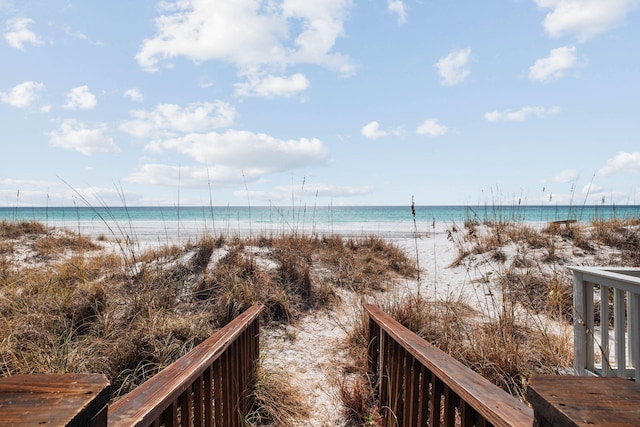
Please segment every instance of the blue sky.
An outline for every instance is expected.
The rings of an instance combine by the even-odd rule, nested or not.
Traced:
[[[216,0],[130,1],[0,0],[0,206],[61,205],[82,204],[81,196],[93,203],[140,205],[278,205],[306,203],[321,205],[409,205],[413,196],[417,204],[570,204],[640,204],[640,0],[491,0],[487,1],[403,0]]]

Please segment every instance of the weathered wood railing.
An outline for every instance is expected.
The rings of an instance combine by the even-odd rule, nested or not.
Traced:
[[[615,268],[569,267],[573,274],[574,316],[574,367],[579,375],[594,373],[604,376],[616,376],[624,378],[635,378],[636,382],[640,381],[640,268]],[[599,334],[595,331],[596,313],[600,316]],[[595,310],[594,293],[599,300],[599,309]],[[595,353],[599,355],[600,361],[596,363]],[[609,319],[614,319],[611,328]],[[613,330],[613,341],[609,336]],[[614,300],[611,305],[611,294]]]
[[[533,422],[533,411],[515,398],[410,331],[374,305],[364,305],[369,317],[370,339],[369,353],[370,369],[377,379],[381,411],[388,426],[454,426],[457,420],[463,426],[531,426]]]
[[[228,427],[240,426],[249,406],[247,394],[256,361],[259,354],[259,316],[264,307],[254,305],[200,345],[109,407],[108,418],[108,426],[205,426]]]

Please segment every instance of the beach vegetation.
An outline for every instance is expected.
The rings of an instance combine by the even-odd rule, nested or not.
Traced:
[[[467,291],[438,293],[435,288],[420,285],[431,266],[401,249],[394,241],[371,235],[348,237],[331,234],[299,233],[260,234],[245,236],[203,234],[192,241],[140,246],[136,240],[102,235],[94,240],[68,230],[49,227],[37,222],[0,221],[0,376],[22,373],[99,372],[109,376],[116,400],[182,356],[253,304],[264,304],[263,326],[269,330],[284,329],[287,342],[297,341],[295,325],[308,314],[330,311],[347,302],[354,304],[352,321],[343,325],[346,337],[340,350],[349,355],[336,366],[335,387],[346,418],[354,425],[377,425],[381,419],[377,411],[375,380],[367,372],[368,320],[359,308],[364,302],[375,302],[398,321],[515,396],[524,400],[528,378],[535,373],[559,373],[572,365],[572,296],[569,263],[640,266],[640,221],[615,219],[538,226],[505,219],[486,221],[476,219],[450,225],[445,235],[457,254],[448,269],[465,272]],[[246,420],[248,425],[293,425],[311,411],[292,374],[260,360],[252,395],[255,406]]]
[[[333,236],[291,235],[248,237],[218,237],[203,235],[199,240],[182,244],[156,245],[144,250],[133,244],[124,253],[112,239],[91,239],[36,223],[1,223],[2,249],[0,253],[0,310],[3,325],[0,331],[0,376],[29,373],[99,372],[108,375],[116,399],[146,380],[194,347],[254,303],[267,306],[264,325],[294,323],[304,313],[330,306],[339,300],[335,288],[345,287],[365,293],[383,289],[398,275],[416,273],[392,242],[368,236],[343,240]],[[267,395],[256,394],[256,399],[266,403],[276,390]],[[260,384],[273,384],[262,377]]]

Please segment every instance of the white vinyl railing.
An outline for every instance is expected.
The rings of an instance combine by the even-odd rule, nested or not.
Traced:
[[[573,273],[574,325],[574,367],[579,376],[593,374],[604,376],[616,376],[624,378],[633,378],[636,382],[640,382],[640,268],[576,267],[568,267]],[[599,327],[595,319],[595,314],[599,315]],[[599,302],[599,308],[593,301]]]

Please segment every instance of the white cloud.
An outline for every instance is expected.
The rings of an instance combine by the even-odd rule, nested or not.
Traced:
[[[369,123],[362,127],[361,132],[364,136],[370,139],[376,139],[390,135],[390,133],[379,129],[379,124],[376,120]]]
[[[529,70],[529,79],[545,82],[562,78],[567,70],[577,66],[576,50],[575,46],[566,46],[561,48],[552,49],[547,57],[537,60]]]
[[[144,97],[140,90],[136,88],[132,88],[125,91],[124,95],[130,99],[135,102],[142,102],[144,101]]]
[[[147,149],[154,152],[161,152],[167,150],[173,150],[179,153],[187,155],[199,162],[210,165],[221,165],[242,170],[246,172],[259,174],[284,171],[323,163],[327,156],[327,149],[323,142],[317,139],[281,140],[265,134],[258,134],[247,131],[229,130],[223,133],[213,132],[202,134],[189,134],[182,137],[153,142],[147,145]]]
[[[70,26],[66,25],[64,26],[63,27],[63,31],[68,35],[72,37],[76,38],[80,40],[88,40],[88,38],[84,33],[77,31],[73,30]]]
[[[204,89],[209,88],[214,86],[214,82],[211,80],[210,80],[208,76],[201,76],[199,80],[199,86]]]
[[[10,0],[0,0],[0,11],[7,12],[8,12],[13,9],[12,8]]]
[[[153,111],[141,110],[129,111],[134,120],[126,121],[120,126],[120,130],[141,139],[150,138],[173,137],[180,133],[201,132],[219,128],[231,126],[234,122],[237,112],[230,104],[220,101],[213,102],[193,103],[185,107],[174,104],[159,104]]]
[[[41,112],[48,113],[52,110],[52,106],[49,104],[45,104],[47,105],[43,105],[40,109]]]
[[[550,178],[550,182],[563,183],[568,183],[574,181],[579,177],[579,173],[575,170],[569,169],[571,170],[565,170],[557,173]]]
[[[305,193],[309,195],[316,195],[320,197],[349,197],[370,194],[375,188],[371,186],[341,186],[325,184],[307,184],[304,188]],[[285,194],[288,194],[289,196],[299,188],[299,186],[280,186],[276,188]]]
[[[445,135],[449,130],[447,126],[438,123],[439,120],[435,118],[428,118],[417,128],[416,132],[421,135],[426,135],[434,137],[439,136]]]
[[[590,183],[583,185],[582,191],[581,189],[582,194],[589,194],[594,195],[599,193],[603,191],[603,187],[596,184]]]
[[[70,150],[74,150],[88,156],[97,153],[111,153],[113,154],[121,152],[120,148],[114,143],[112,139],[105,134],[108,130],[107,126],[103,124],[98,124],[94,127],[90,128],[85,124],[72,119],[66,119],[61,125],[59,131],[52,131],[48,134],[50,139],[50,145]]]
[[[260,175],[249,170],[245,171],[237,168],[232,168],[222,165],[211,166],[207,167],[203,166],[177,166],[161,164],[143,164],[134,170],[125,180],[132,183],[171,186],[177,186],[193,188],[206,188],[210,185],[217,186],[234,186],[256,181]]]
[[[314,197],[321,197],[342,198],[366,195],[374,191],[374,187],[368,186],[355,187],[351,186],[341,186],[322,184],[307,184],[301,192],[301,186],[278,186],[272,191],[253,191],[239,190],[234,192],[234,195],[239,198],[265,202],[282,201],[282,202],[291,201],[292,195],[297,199],[307,196]]]
[[[42,45],[43,41],[32,31],[28,27],[35,22],[31,19],[22,17],[17,17],[6,21],[4,37],[8,44],[12,47],[20,50],[24,50],[24,45],[28,43],[34,45]]]
[[[309,81],[303,74],[297,73],[289,77],[281,77],[269,75],[265,77],[249,76],[249,81],[244,83],[239,83],[235,84],[237,95],[249,97],[250,96],[271,98],[275,96],[282,97],[290,97],[309,88]]]
[[[213,2],[206,0],[182,0],[176,3],[162,3],[164,14],[155,19],[156,36],[144,40],[136,56],[136,60],[143,69],[157,71],[159,62],[183,55],[195,62],[218,60],[235,64],[242,74],[258,74],[265,69],[282,71],[288,66],[304,63],[317,64],[331,68],[345,75],[352,75],[354,67],[347,56],[331,52],[337,39],[343,35],[343,25],[351,0],[272,0],[268,1],[240,0],[225,2]]]
[[[97,104],[97,99],[95,95],[91,93],[88,86],[84,85],[73,88],[71,90],[67,95],[67,103],[62,107],[64,108],[73,110],[78,109],[93,109]]]
[[[638,4],[638,0],[533,0],[539,8],[552,10],[545,16],[544,25],[545,32],[552,37],[558,37],[569,33],[577,35],[580,40],[584,41],[607,31],[622,21]]]
[[[41,82],[25,81],[15,86],[7,92],[0,92],[0,100],[5,103],[17,108],[26,108],[32,105],[38,98],[38,92],[44,89],[45,85]]]
[[[387,6],[389,12],[396,15],[397,23],[401,25],[407,22],[407,15],[405,3],[401,0],[387,0]]]
[[[485,113],[484,117],[488,121],[492,122],[503,121],[524,121],[529,116],[534,116],[538,118],[543,118],[551,114],[556,114],[560,112],[560,108],[556,106],[549,108],[538,106],[526,106],[518,110],[506,110],[500,111],[496,110]]]
[[[631,153],[627,152],[619,152],[615,157],[608,159],[604,167],[599,170],[598,174],[603,176],[623,172],[640,172],[640,152],[635,152]]]
[[[470,47],[465,49],[452,51],[445,57],[440,58],[439,60],[435,65],[440,75],[442,85],[456,85],[463,82],[469,75],[470,71],[467,67],[471,53]]]

